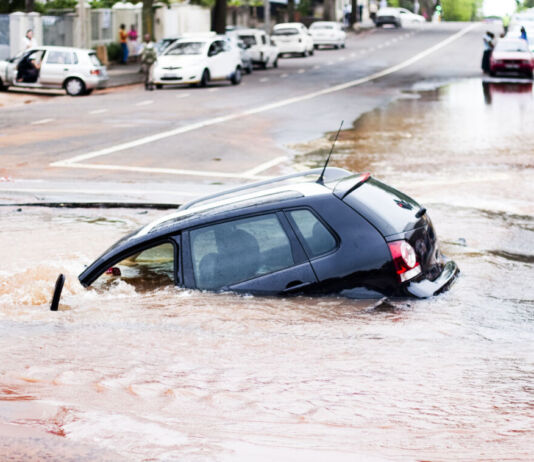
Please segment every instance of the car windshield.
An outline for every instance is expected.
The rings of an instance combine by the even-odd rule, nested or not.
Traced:
[[[239,37],[244,43],[247,47],[249,47],[255,45],[256,45],[257,42],[255,36],[253,35],[239,35]]]
[[[279,28],[281,29],[274,30],[273,35],[298,35],[298,30],[295,28]]]
[[[310,29],[314,30],[323,29],[334,29],[334,26],[330,24],[312,24],[310,28]]]
[[[91,63],[95,66],[102,66],[102,64],[99,59],[95,53],[90,53],[89,56]]]
[[[165,39],[162,39],[156,43],[156,48],[159,53],[161,53],[171,44],[177,40],[178,39],[174,39],[169,38]]]
[[[205,44],[204,42],[179,42],[171,47],[166,53],[165,51],[165,55],[199,55],[201,54]]]
[[[528,51],[528,43],[524,40],[504,40],[497,43],[496,51],[515,52],[523,52]]]

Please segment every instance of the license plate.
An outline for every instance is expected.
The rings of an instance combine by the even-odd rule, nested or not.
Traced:
[[[505,67],[508,68],[512,69],[516,69],[520,67],[518,64],[505,64]]]
[[[174,73],[165,73],[163,76],[163,78],[168,79],[176,79],[177,77],[178,76]]]

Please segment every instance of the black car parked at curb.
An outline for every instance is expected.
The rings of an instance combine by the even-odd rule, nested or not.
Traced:
[[[188,203],[172,213],[121,239],[81,273],[79,279],[83,286],[89,286],[105,272],[112,277],[150,281],[156,284],[173,284],[185,288],[269,295],[300,294],[339,294],[359,298],[390,296],[429,297],[449,288],[459,271],[455,262],[446,260],[439,250],[437,236],[425,209],[409,197],[366,174],[355,174],[339,168],[327,168],[321,176],[322,168],[244,186]]]

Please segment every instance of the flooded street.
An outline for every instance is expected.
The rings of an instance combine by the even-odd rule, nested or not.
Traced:
[[[83,289],[76,279],[82,268],[120,237],[167,212],[159,211],[1,207],[0,332],[0,452],[6,460],[121,460],[240,461],[531,460],[534,449],[534,133],[534,96],[531,83],[487,84],[475,78],[439,88],[418,86],[389,106],[365,115],[341,135],[330,165],[368,172],[415,198],[428,209],[445,254],[456,261],[463,273],[449,292],[427,300],[354,301],[336,297],[283,299],[203,293],[170,288],[142,292],[124,281],[94,289]],[[298,165],[317,166],[328,152],[331,136],[296,148]],[[59,313],[48,311],[54,281],[60,271],[68,275]]]

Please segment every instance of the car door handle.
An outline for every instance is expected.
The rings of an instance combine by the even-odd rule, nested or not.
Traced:
[[[283,293],[294,292],[292,291],[297,291],[311,285],[313,283],[309,282],[304,282],[300,281],[296,280],[298,281],[293,281],[287,284],[285,290],[284,288]]]

